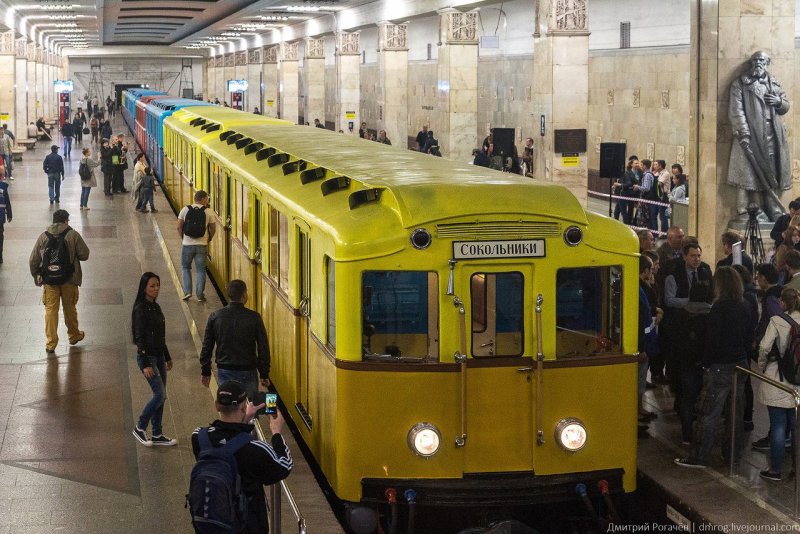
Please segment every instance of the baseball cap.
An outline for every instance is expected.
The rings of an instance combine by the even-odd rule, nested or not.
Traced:
[[[55,150],[56,152],[60,147],[57,145],[52,145],[51,147],[51,151]]]
[[[221,405],[228,406],[235,406],[245,401],[247,397],[246,392],[243,386],[240,382],[233,380],[229,380],[218,386],[216,399]]]

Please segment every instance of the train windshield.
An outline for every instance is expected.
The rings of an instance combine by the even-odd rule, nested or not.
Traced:
[[[621,348],[622,300],[621,302],[622,272],[621,266],[560,269],[557,274],[556,331],[557,329],[556,352],[558,358],[579,357],[605,352],[620,352]]]
[[[412,271],[366,271],[362,277],[362,304],[363,314],[362,337],[363,356],[365,360],[405,361],[438,360],[438,277],[436,272]]]

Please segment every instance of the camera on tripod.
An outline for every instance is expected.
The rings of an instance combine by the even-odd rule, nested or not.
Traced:
[[[749,217],[745,233],[744,243],[748,245],[750,255],[756,263],[762,263],[766,259],[766,254],[760,230],[758,217],[761,212],[760,208],[756,203],[752,203],[747,206],[746,211]]]
[[[757,225],[757,218],[760,212],[760,208],[756,203],[752,203],[747,206],[746,211],[749,217],[749,222],[751,223],[755,222]]]

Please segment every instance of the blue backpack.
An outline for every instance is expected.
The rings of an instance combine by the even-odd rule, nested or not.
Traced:
[[[196,533],[203,534],[239,533],[245,529],[248,509],[247,499],[242,490],[242,483],[234,454],[252,440],[252,435],[242,432],[221,447],[213,447],[208,435],[208,428],[201,428],[198,434],[200,450],[197,462],[191,472],[187,504],[192,517],[192,523]]]

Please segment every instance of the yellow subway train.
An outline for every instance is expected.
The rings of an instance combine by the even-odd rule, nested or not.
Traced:
[[[210,192],[210,208],[221,231],[209,249],[209,270],[221,286],[234,277],[247,281],[252,297],[248,304],[262,315],[270,337],[273,384],[336,498],[373,511],[394,500],[430,507],[502,507],[577,502],[576,484],[585,483],[590,497],[599,497],[598,483],[605,480],[612,495],[631,493],[636,488],[638,243],[632,231],[616,221],[587,212],[568,189],[336,133],[211,106],[187,106],[163,120],[164,188],[175,210],[188,203],[198,187]]]

